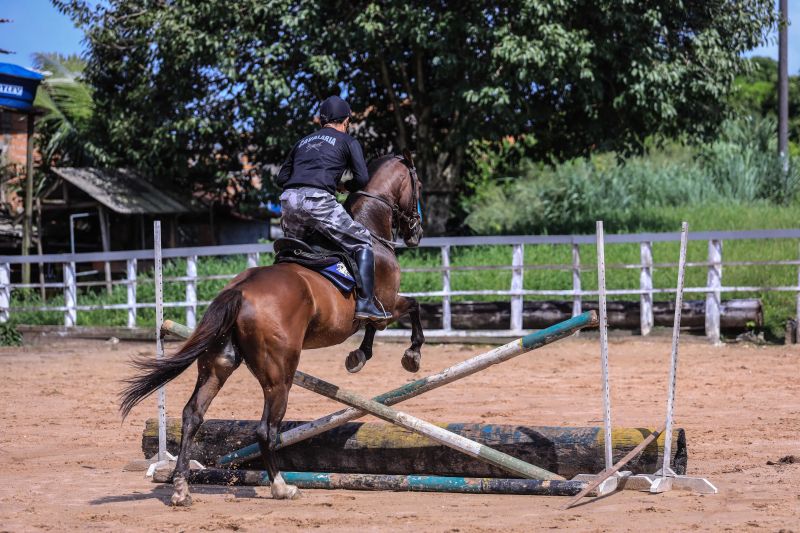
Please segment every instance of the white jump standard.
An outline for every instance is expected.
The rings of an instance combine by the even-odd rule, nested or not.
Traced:
[[[606,438],[606,470],[596,475],[577,475],[574,480],[586,481],[590,485],[564,508],[569,508],[596,486],[596,495],[603,495],[618,489],[640,490],[658,493],[673,489],[689,490],[694,492],[706,494],[717,494],[717,488],[706,479],[676,474],[671,467],[671,457],[673,418],[682,302],[686,261],[686,251],[688,240],[688,223],[682,222],[680,251],[671,354],[671,361],[668,385],[667,416],[664,425],[647,439],[652,441],[658,438],[660,434],[664,434],[664,451],[662,467],[654,474],[643,474],[633,475],[629,472],[620,471],[625,464],[635,457],[637,450],[641,451],[646,445],[644,441],[615,465],[611,464],[609,448],[610,439]],[[610,413],[609,388],[607,364],[608,358],[604,248],[603,223],[597,221],[598,290],[600,301],[600,321],[601,359],[603,363],[603,393],[604,419],[606,427],[610,427]]]

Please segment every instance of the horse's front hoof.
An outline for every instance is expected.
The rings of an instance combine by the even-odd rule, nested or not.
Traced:
[[[189,483],[183,478],[175,478],[173,482],[174,488],[174,492],[171,498],[171,506],[188,507],[192,505],[192,498],[189,491]]]
[[[421,354],[420,351],[415,351],[409,348],[405,352],[403,358],[401,359],[401,363],[404,369],[410,372],[414,373],[419,371],[420,369]]]
[[[350,373],[356,373],[360,371],[364,366],[366,364],[367,358],[365,354],[360,348],[351,352],[347,357],[345,363],[346,370]]]

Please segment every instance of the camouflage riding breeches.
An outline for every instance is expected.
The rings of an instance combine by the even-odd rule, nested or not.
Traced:
[[[284,234],[289,237],[305,241],[315,232],[320,234],[337,244],[346,252],[352,255],[359,249],[372,246],[370,233],[363,225],[353,220],[344,208],[331,193],[309,186],[285,190],[280,197],[282,214],[281,224]]]

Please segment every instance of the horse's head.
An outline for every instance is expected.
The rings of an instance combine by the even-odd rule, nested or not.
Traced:
[[[372,161],[369,166],[370,180],[366,188],[351,195],[346,205],[354,215],[357,210],[362,216],[361,220],[374,235],[391,240],[392,229],[397,229],[408,247],[417,247],[423,235],[421,210],[420,206],[422,185],[417,175],[410,152],[406,150],[401,158],[394,156],[385,156]],[[356,204],[358,198],[364,200]]]
[[[396,223],[406,245],[410,247],[418,246],[423,234],[421,206],[421,197],[422,185],[417,174],[410,151],[404,149],[403,156],[408,170],[406,179],[403,179],[397,201]]]

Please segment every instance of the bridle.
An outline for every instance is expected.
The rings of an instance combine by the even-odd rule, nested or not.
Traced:
[[[361,196],[379,201],[391,209],[392,215],[392,227],[395,232],[399,229],[399,222],[403,223],[407,226],[409,231],[413,231],[417,226],[421,225],[421,214],[419,208],[419,195],[417,181],[417,174],[413,162],[406,157],[400,156],[403,162],[408,168],[411,181],[412,195],[410,212],[402,209],[397,203],[393,203],[381,196],[364,191],[354,191],[354,195]],[[393,250],[395,245],[391,242],[373,234],[374,238],[388,247]]]

